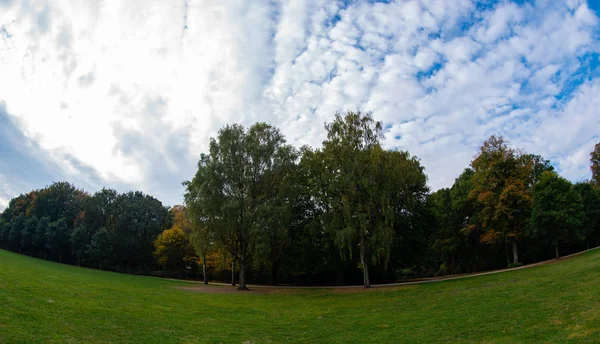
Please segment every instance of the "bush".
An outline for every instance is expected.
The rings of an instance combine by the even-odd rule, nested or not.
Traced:
[[[524,265],[522,264],[524,263],[518,262],[516,263],[512,263],[508,265],[508,268],[516,268]]]

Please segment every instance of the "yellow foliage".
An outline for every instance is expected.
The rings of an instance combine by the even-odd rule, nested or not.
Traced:
[[[159,264],[166,270],[184,270],[188,264],[197,264],[198,260],[191,243],[188,237],[180,227],[173,227],[162,232],[158,237],[154,243],[156,249],[155,254]]]

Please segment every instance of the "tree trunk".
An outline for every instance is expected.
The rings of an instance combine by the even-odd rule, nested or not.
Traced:
[[[510,259],[509,255],[508,248],[507,244],[504,245],[505,249],[505,255],[507,263],[507,266],[509,266],[511,262],[510,263]]]
[[[241,290],[249,290],[246,285],[245,274],[245,270],[246,266],[245,257],[243,254],[240,261],[239,285],[238,289]]]
[[[556,260],[557,259],[561,258],[560,257],[559,254],[559,250],[558,245],[555,245]]]
[[[61,251],[59,254],[59,262],[62,263],[62,257],[63,253]]]
[[[514,241],[512,242],[513,254],[514,262],[515,264],[518,263],[518,249],[516,241]]]
[[[586,239],[586,249],[589,250],[590,248],[589,243],[589,239]]]
[[[102,270],[102,262],[100,262],[99,265],[99,269]]]
[[[43,255],[43,259],[46,260],[46,250],[44,247]]]
[[[208,284],[208,280],[206,272],[206,257],[204,253],[203,258],[203,276],[204,284]]]
[[[231,263],[231,285],[234,286],[236,285],[235,280],[235,261],[234,259]]]
[[[368,265],[365,255],[366,255],[365,249],[364,236],[364,234],[361,238],[360,256],[363,272],[364,289],[365,288],[370,288],[371,286],[369,278]]]

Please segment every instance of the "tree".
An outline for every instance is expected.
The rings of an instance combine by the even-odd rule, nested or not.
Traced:
[[[298,158],[298,152],[292,146],[283,145],[275,152],[271,162],[272,166],[260,179],[257,188],[260,192],[259,202],[256,208],[256,252],[254,261],[258,267],[262,267],[271,271],[271,284],[276,286],[278,279],[278,274],[284,250],[290,243],[290,231],[293,213],[292,207],[296,196],[296,190],[291,183],[297,166],[295,162]]]
[[[428,203],[431,208],[436,221],[436,231],[434,235],[433,249],[439,254],[445,263],[450,262],[453,271],[456,271],[457,264],[456,257],[462,245],[463,237],[461,234],[461,227],[458,222],[458,218],[456,213],[452,206],[452,198],[451,189],[443,188],[431,194],[428,198]]]
[[[210,139],[210,154],[202,154],[198,166],[198,170],[193,180],[187,183],[188,206],[192,196],[197,206],[193,216],[208,229],[233,258],[239,262],[239,290],[246,290],[246,270],[254,252],[259,222],[257,210],[266,200],[264,196],[268,191],[262,180],[274,170],[275,160],[282,150],[288,149],[283,136],[278,130],[264,123],[258,123],[246,130],[242,125],[229,125],[221,129],[216,139]]]
[[[195,252],[202,262],[202,266],[203,280],[204,284],[208,284],[207,265],[207,255],[210,253],[213,246],[213,240],[211,239],[212,233],[206,227],[199,224],[194,226],[191,234],[189,238],[195,251]]]
[[[532,165],[524,162],[529,160],[523,158],[519,152],[509,147],[507,142],[501,137],[492,136],[481,145],[479,155],[472,161],[471,165],[474,171],[472,187],[470,196],[478,205],[478,225],[482,230],[481,242],[492,244],[503,244],[507,250],[506,244],[511,244],[513,251],[513,262],[518,263],[518,243],[525,233],[528,220],[530,215],[532,198],[529,189],[531,176],[535,174],[531,172]],[[506,251],[507,264],[510,264],[508,251]]]
[[[91,242],[86,252],[89,257],[95,262],[99,264],[99,269],[103,270],[102,269],[103,264],[106,260],[111,255],[112,251],[112,242],[111,233],[106,228],[102,227],[92,236]]]
[[[34,246],[43,250],[43,259],[46,259],[47,246],[46,245],[47,241],[46,234],[48,227],[50,223],[50,217],[45,216],[40,218],[37,224],[36,230],[33,236],[32,240]]]
[[[423,200],[427,189],[425,176],[421,167],[416,159],[412,158],[405,152],[383,150],[378,142],[383,136],[381,123],[374,120],[370,113],[349,112],[343,117],[338,113],[332,122],[326,124],[327,138],[323,143],[323,150],[315,152],[315,158],[322,163],[317,166],[325,184],[322,202],[327,209],[321,216],[326,229],[334,235],[336,244],[342,256],[352,258],[354,249],[358,249],[363,276],[364,288],[370,288],[369,265],[381,262],[385,264],[389,261],[390,253],[401,214],[410,213],[417,200]]]
[[[571,243],[580,241],[584,237],[581,228],[584,216],[582,200],[569,181],[554,172],[545,172],[542,176],[539,183],[534,187],[533,194],[533,207],[531,221],[532,221],[533,235],[538,237],[547,236],[552,239],[552,243],[555,247],[556,258],[559,259],[559,245],[563,243]]]
[[[180,227],[173,227],[162,232],[158,237],[154,243],[156,250],[155,255],[159,264],[164,270],[169,271],[183,272],[188,264],[196,263],[197,259],[192,245],[188,237]]]
[[[520,164],[524,167],[526,171],[529,171],[527,181],[528,187],[532,187],[539,182],[544,172],[550,171],[554,171],[554,167],[552,166],[550,161],[545,159],[539,155],[529,154],[524,154],[519,157]]]
[[[591,181],[595,186],[600,187],[600,143],[597,143],[594,148],[594,149],[590,154],[590,160],[591,166],[590,166],[592,173],[592,177]]]
[[[20,213],[11,221],[11,225],[10,230],[8,237],[9,247],[14,251],[21,253],[22,248],[21,239],[21,235],[23,230],[26,217],[24,213]]]
[[[583,182],[575,184],[574,189],[581,197],[583,204],[583,211],[584,215],[582,221],[582,225],[583,235],[585,236],[587,248],[589,249],[589,243],[590,239],[595,240],[597,246],[600,246],[600,189],[594,188],[590,183]]]
[[[37,216],[33,215],[26,218],[24,222],[24,226],[21,235],[21,245],[25,251],[26,250],[29,249],[31,257],[33,256],[35,247],[34,242],[34,238],[37,228]]]
[[[83,210],[83,221],[87,226],[88,228],[96,230],[102,227],[114,232],[118,213],[117,202],[119,198],[119,194],[113,189],[102,188],[102,189],[91,196],[84,199],[82,206]]]
[[[130,268],[144,269],[151,269],[154,259],[154,242],[160,233],[164,230],[169,227],[169,212],[167,207],[163,206],[161,202],[153,197],[138,191],[136,192],[129,192],[118,195],[112,206],[114,214],[112,221],[114,221],[113,228],[105,227],[106,229],[111,231],[111,236],[114,241],[112,245],[115,252],[116,264]]]
[[[6,222],[4,218],[0,218],[0,247],[7,248],[8,248],[9,244],[8,240],[11,227],[10,223]]]
[[[63,263],[62,262],[63,254],[67,249],[70,239],[71,234],[65,218],[61,218],[48,224],[46,231],[46,248],[55,254],[58,254],[59,258],[59,262]]]
[[[67,182],[55,182],[49,186],[34,193],[28,195],[30,200],[31,206],[30,213],[40,218],[45,216],[50,218],[50,223],[64,219],[65,224],[70,232],[73,228],[77,216],[81,213],[84,200],[88,196],[85,192],[77,188],[73,185]]]
[[[91,241],[93,233],[91,231],[85,223],[81,223],[76,226],[71,234],[70,241],[72,250],[75,255],[77,259],[77,264],[81,266],[81,262],[85,260],[87,251]]]

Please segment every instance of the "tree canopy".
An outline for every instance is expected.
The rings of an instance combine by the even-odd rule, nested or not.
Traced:
[[[183,205],[167,207],[155,198],[140,191],[118,192],[107,187],[91,194],[67,182],[58,182],[13,198],[0,216],[0,247],[36,257],[85,266],[130,273],[197,278],[201,263],[204,282],[211,280],[229,280],[244,290],[248,283],[335,284],[389,282],[400,279],[477,271],[534,262],[600,245],[600,189],[598,184],[600,143],[591,154],[591,180],[573,184],[555,172],[552,164],[541,156],[514,148],[503,137],[494,135],[484,141],[470,164],[449,186],[431,192],[427,184],[427,175],[419,159],[403,150],[384,148],[384,124],[375,120],[370,113],[352,111],[336,115],[324,126],[326,137],[319,147],[293,147],[277,128],[265,123],[257,123],[247,127],[237,124],[225,125],[209,143],[207,151],[201,154],[193,178],[184,183]]]

